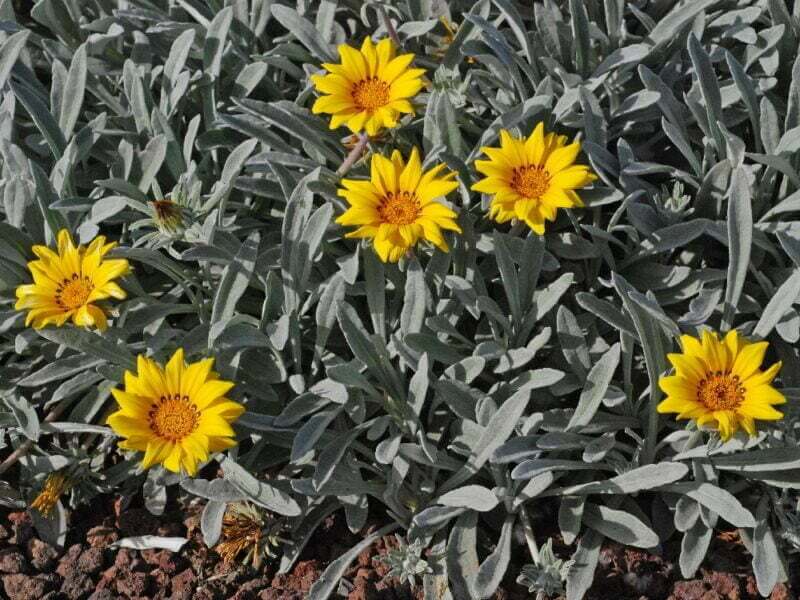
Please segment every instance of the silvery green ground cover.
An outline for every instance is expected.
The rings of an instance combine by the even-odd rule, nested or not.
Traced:
[[[40,535],[58,544],[69,528],[69,509],[99,493],[142,494],[150,511],[162,511],[169,491],[204,500],[203,531],[209,547],[221,540],[225,510],[245,501],[280,531],[267,559],[289,570],[320,522],[340,510],[354,532],[377,520],[383,526],[331,565],[309,594],[314,600],[335,596],[339,578],[358,554],[380,535],[396,533],[403,542],[390,559],[394,574],[423,586],[429,598],[485,598],[495,593],[514,555],[529,554],[524,570],[509,574],[535,593],[581,598],[591,584],[603,540],[654,549],[670,538],[681,539],[680,570],[688,578],[701,566],[715,529],[737,529],[751,554],[759,592],[765,595],[787,578],[786,558],[800,548],[797,496],[800,456],[796,435],[800,318],[794,307],[800,290],[800,58],[800,3],[784,0],[478,2],[411,0],[395,3],[178,0],[39,0],[29,16],[0,0],[0,209],[1,503],[30,510]],[[197,474],[141,467],[143,453],[123,448],[106,418],[119,408],[113,395],[144,354],[164,365],[181,348],[190,363],[212,356],[220,379],[236,384],[227,396],[246,410],[235,422],[236,446],[213,455]],[[743,340],[769,343],[763,367],[783,362],[773,386],[786,398],[781,418],[746,422],[731,436],[722,424],[658,414],[673,365],[666,355],[687,350],[685,337],[735,329]],[[443,163],[459,184],[446,198],[459,229],[446,232],[448,251],[421,242],[395,262],[381,260],[375,243],[344,237],[351,229],[336,222],[348,207],[340,179],[369,179],[371,156],[409,155],[418,147],[425,170]],[[490,217],[491,194],[473,192],[484,147],[499,147],[501,129],[525,138],[539,125],[581,143],[580,161],[598,178],[577,192],[584,206],[560,210],[539,235],[523,219],[500,223]],[[70,322],[33,329],[17,306],[18,288],[31,284],[34,245],[54,247],[64,228],[84,246],[101,235],[119,244],[107,257],[128,260],[132,270],[118,280],[126,298],[102,300],[110,323],[104,331]],[[366,37],[391,41],[425,71],[423,88],[412,97],[413,111],[366,139],[312,108],[320,95],[312,78],[339,61],[339,43],[358,47]],[[574,554],[556,557],[536,518],[539,502],[557,505],[558,528]],[[71,481],[48,515],[32,506],[55,471]],[[127,546],[180,548],[180,539],[131,539]]]

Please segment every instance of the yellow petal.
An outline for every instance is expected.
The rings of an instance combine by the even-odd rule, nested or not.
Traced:
[[[745,381],[757,372],[760,368],[769,345],[767,342],[749,343],[741,349],[736,357],[732,368],[732,372],[740,377],[741,380]]]
[[[536,126],[533,131],[525,142],[525,147],[530,164],[534,165],[538,165],[542,164],[546,148],[544,138],[544,126],[543,122],[539,122]]]
[[[154,465],[162,463],[173,450],[173,444],[158,438],[154,438],[149,441],[141,465],[143,469],[148,469]]]
[[[180,394],[181,384],[181,380],[185,369],[184,352],[182,348],[178,348],[166,365],[165,372],[165,377],[167,389],[173,394]]]
[[[752,418],[762,420],[778,420],[782,419],[784,415],[769,404],[746,400],[737,408],[737,412]]]
[[[565,169],[574,163],[581,149],[580,144],[576,142],[553,151],[547,159],[545,165],[545,169],[552,175],[553,175]]]
[[[421,163],[418,149],[414,147],[409,158],[408,162],[400,174],[399,179],[399,188],[402,190],[415,191],[422,175]]]
[[[163,466],[168,470],[176,473],[180,473],[182,449],[179,444],[175,444],[167,456],[162,462]]]
[[[216,399],[223,397],[233,388],[235,384],[231,382],[222,380],[212,380],[206,382],[190,397],[193,403],[201,410]]]

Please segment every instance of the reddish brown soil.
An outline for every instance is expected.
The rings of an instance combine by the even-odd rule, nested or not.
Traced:
[[[118,499],[100,498],[91,507],[76,510],[70,517],[71,525],[64,551],[59,551],[37,538],[26,513],[0,512],[0,595],[11,600],[69,600],[156,599],[199,600],[223,599],[244,600],[301,600],[329,562],[357,542],[359,537],[349,532],[338,514],[328,519],[311,541],[289,574],[277,574],[275,565],[268,562],[258,571],[246,566],[225,564],[203,544],[199,528],[200,505],[194,504],[181,508],[177,503],[157,518],[138,506],[122,507]],[[675,562],[676,548],[665,548],[664,557],[613,544],[604,547],[594,585],[588,595],[592,600],[649,598],[679,600],[741,600],[758,598],[748,555],[734,534],[722,534],[714,541],[707,565],[690,581],[681,580]],[[395,543],[389,536],[362,553],[348,571],[342,585],[348,600],[422,600],[421,589],[414,590],[386,576],[388,568],[376,558]],[[157,550],[109,549],[109,544],[124,536],[146,535],[185,536],[190,540],[179,553]],[[513,581],[520,565],[512,565],[500,591],[496,595],[497,600],[515,600],[531,597]],[[789,587],[781,585],[771,595],[772,600],[796,598]],[[557,545],[558,554],[569,554],[569,549]],[[790,571],[800,576],[800,570],[790,564]],[[524,561],[523,551],[514,554]]]

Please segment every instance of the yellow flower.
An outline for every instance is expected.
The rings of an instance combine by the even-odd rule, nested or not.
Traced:
[[[191,476],[196,475],[198,462],[205,462],[210,454],[235,446],[235,433],[230,425],[245,411],[243,406],[226,398],[225,394],[233,388],[234,384],[220,379],[212,370],[213,362],[211,358],[187,365],[184,360],[183,349],[178,349],[164,369],[156,362],[142,355],[138,355],[137,374],[125,372],[125,390],[111,389],[120,407],[118,411],[109,416],[107,422],[118,435],[127,439],[119,442],[119,448],[145,452],[141,468],[146,469],[159,463],[169,470],[178,473],[181,469]]]
[[[782,366],[779,361],[764,371],[760,370],[768,342],[748,342],[733,329],[721,341],[716,333],[704,331],[701,339],[686,335],[681,336],[682,353],[669,354],[668,358],[675,369],[675,375],[662,377],[658,383],[667,396],[657,407],[658,413],[678,413],[676,419],[694,419],[698,426],[708,426],[718,431],[723,440],[727,440],[741,428],[753,437],[756,433],[755,420],[780,420],[784,415],[773,407],[785,403],[785,397],[770,384]]]
[[[56,471],[48,476],[39,494],[31,503],[31,508],[38,510],[43,516],[48,516],[59,501],[61,495],[68,491],[72,486],[72,480],[62,471]]]
[[[597,178],[587,166],[574,163],[581,149],[580,142],[568,144],[566,136],[558,136],[554,133],[545,134],[543,124],[539,123],[527,139],[514,138],[507,130],[500,130],[501,148],[487,147],[480,148],[491,160],[475,160],[476,169],[486,177],[473,185],[472,190],[493,195],[489,216],[501,224],[515,218],[523,221],[537,234],[544,234],[545,221],[555,221],[558,208],[570,208],[584,206],[575,190],[587,185]]]
[[[322,65],[329,73],[312,75],[311,79],[318,91],[324,95],[317,99],[311,109],[314,114],[325,113],[332,114],[330,128],[335,129],[344,124],[354,133],[365,131],[370,136],[374,136],[381,128],[395,128],[402,113],[414,114],[414,109],[409,100],[423,88],[422,76],[424,69],[408,68],[415,55],[411,53],[395,56],[396,49],[391,39],[382,39],[376,46],[368,36],[362,44],[360,51],[346,44],[339,45],[341,64],[326,63]]]
[[[439,177],[445,166],[441,164],[423,173],[418,150],[414,148],[406,165],[398,150],[394,151],[390,159],[376,154],[371,157],[371,181],[363,181],[344,179],[340,182],[345,187],[337,192],[350,203],[350,208],[337,219],[337,224],[359,227],[346,235],[351,238],[372,238],[375,250],[382,261],[396,262],[422,238],[446,252],[448,247],[444,239],[442,230],[462,231],[455,222],[456,213],[435,199],[446,195],[456,188],[455,174],[451,172]]]
[[[106,243],[105,236],[98,236],[87,247],[75,246],[69,232],[65,229],[59,232],[57,238],[57,253],[45,246],[36,245],[31,249],[38,259],[27,263],[35,283],[20,285],[16,290],[17,301],[14,307],[18,310],[28,310],[25,326],[32,325],[37,329],[53,324],[61,326],[70,319],[77,325],[88,328],[94,326],[103,331],[107,326],[106,312],[94,303],[108,298],[125,299],[126,293],[113,281],[131,270],[128,261],[124,259],[105,259],[104,257],[117,243]]]

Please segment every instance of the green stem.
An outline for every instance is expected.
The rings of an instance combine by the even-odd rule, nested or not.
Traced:
[[[388,14],[382,5],[378,5],[377,9],[381,16],[388,34],[390,38],[394,43],[398,49],[402,49],[402,44],[400,40],[397,32]]]
[[[361,156],[367,146],[369,139],[368,135],[364,132],[358,133],[358,141],[335,173],[341,177],[344,176],[357,161]]]
[[[520,505],[520,516],[522,521],[524,533],[528,548],[534,563],[538,565],[540,560],[540,556],[538,546],[534,536],[534,534],[531,522],[524,504]]]

